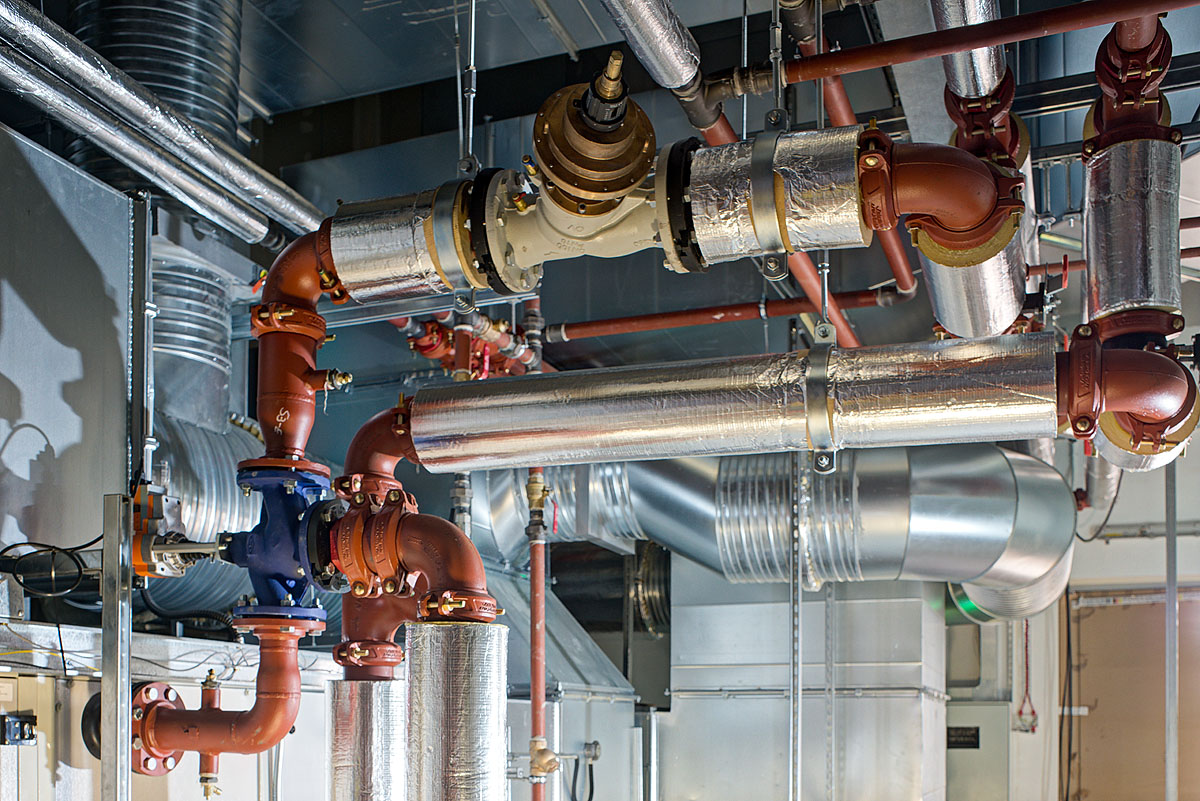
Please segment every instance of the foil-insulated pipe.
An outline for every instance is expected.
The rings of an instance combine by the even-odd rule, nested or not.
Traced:
[[[691,33],[679,18],[669,0],[600,0],[624,36],[639,61],[659,86],[669,89],[683,87],[693,80],[699,71],[700,57],[698,45]]]
[[[452,203],[444,202],[448,195],[452,198],[459,188],[456,182],[438,188],[400,197],[343,205],[331,222],[329,237],[331,255],[339,278],[353,299],[362,302],[420,298],[474,289],[464,276],[454,244]]]
[[[251,245],[272,238],[273,234],[268,218],[241,198],[232,195],[171,152],[160,148],[137,128],[116,117],[103,107],[12,47],[0,46],[0,83],[72,131],[78,134],[151,181],[187,207]],[[4,35],[3,20],[4,0],[0,0],[0,36]]]
[[[318,229],[324,216],[320,210],[283,182],[241,155],[233,146],[209,136],[155,97],[152,93],[22,0],[0,0],[0,37],[19,48],[32,61],[55,74],[59,81],[90,97],[108,116],[117,118],[177,160],[186,162],[219,186],[298,235]],[[83,135],[88,133],[69,126]]]
[[[421,464],[436,473],[513,467],[782,451],[810,448],[805,400],[808,389],[808,355],[798,353],[572,372],[423,389],[413,398],[411,420],[413,439]],[[1054,340],[1052,335],[933,342],[833,350],[828,357],[828,376],[821,389],[828,402],[811,413],[827,415],[835,447],[973,442],[1051,436],[1057,428]]]
[[[785,241],[790,250],[858,247],[868,245],[870,234],[863,222],[857,166],[858,141],[861,125],[785,134],[779,138],[775,151],[776,201],[784,204],[778,215],[784,224]],[[698,150],[692,158],[689,191],[696,239],[706,262],[713,265],[763,253],[752,219],[751,160],[754,142],[746,141]]]
[[[336,680],[329,683],[327,698],[330,725],[329,798],[333,801],[403,801],[406,797],[406,684],[401,681],[362,681]]]
[[[496,624],[441,622],[433,623],[410,623],[405,626],[406,657],[402,667],[407,697],[407,797],[424,801],[493,801],[507,797],[507,626]]]
[[[1087,314],[1093,320],[1123,311],[1150,308],[1176,313],[1181,312],[1181,276],[1179,247],[1181,157],[1179,146],[1166,141],[1139,139],[1116,143],[1089,158],[1085,165],[1084,230],[1087,267]]]
[[[1025,300],[1026,272],[1023,242],[1020,236],[1015,236],[1002,251],[981,263],[961,267],[942,265],[920,254],[935,319],[951,334],[963,338],[995,336],[1005,333],[1020,314]]]
[[[962,98],[979,98],[991,94],[1003,80],[1006,68],[1002,46],[994,45],[943,56],[942,60],[950,92]],[[935,25],[939,32],[993,21],[1000,18],[999,0],[934,0],[932,4]]]
[[[1117,498],[1124,471],[1097,454],[1087,456],[1085,479],[1085,486],[1087,505],[1081,512],[1077,527],[1078,535],[1085,540],[1090,540],[1099,535],[1103,526],[1107,523]]]

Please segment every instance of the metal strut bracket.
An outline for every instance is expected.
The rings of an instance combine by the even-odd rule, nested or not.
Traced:
[[[828,392],[829,380],[829,359],[836,342],[836,330],[829,323],[821,322],[814,329],[814,343],[809,352],[805,384],[805,411],[808,436],[812,451],[812,468],[815,473],[824,475],[833,473],[836,468],[836,447],[834,442]]]
[[[766,116],[764,131],[757,136],[752,145],[750,171],[750,183],[751,193],[750,214],[759,246],[763,252],[760,270],[765,278],[774,281],[783,280],[788,274],[787,259],[788,251],[781,228],[779,210],[776,204],[776,176],[774,166],[777,144],[780,137],[788,128],[787,113],[782,108],[771,109]]]

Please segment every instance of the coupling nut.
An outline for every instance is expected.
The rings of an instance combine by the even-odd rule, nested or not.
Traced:
[[[530,772],[532,776],[536,777],[549,775],[557,770],[560,765],[559,759],[556,753],[548,747],[546,739],[542,737],[538,737],[530,739]]]

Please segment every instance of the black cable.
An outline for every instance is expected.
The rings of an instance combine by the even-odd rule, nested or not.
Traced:
[[[180,612],[171,612],[159,606],[152,598],[147,587],[139,591],[143,603],[151,613],[164,620],[204,619],[216,622],[232,632],[233,628],[233,617],[226,613],[203,609],[187,610]]]
[[[1113,512],[1123,479],[1124,471],[1118,476],[1117,484],[1115,489],[1105,517],[1091,537],[1085,538],[1079,535],[1078,530],[1075,533],[1076,538],[1086,543],[1095,541],[1107,525]]]
[[[14,549],[20,547],[31,547],[35,550],[17,556],[5,572],[9,572],[24,591],[33,596],[45,598],[62,597],[76,590],[82,582],[85,574],[85,566],[77,551],[88,544],[68,548],[32,541],[12,544],[0,549],[0,559],[4,558]],[[69,586],[62,590],[54,589],[47,591],[28,586],[22,573],[20,567],[28,558],[50,553],[51,586],[55,587],[57,583],[56,566],[57,555],[61,554],[70,559],[74,567],[74,577]]]
[[[574,767],[571,781],[568,787],[568,793],[571,801],[578,801],[576,793],[577,782],[579,773],[580,758],[576,758],[574,761]]]
[[[587,780],[589,789],[587,801],[593,801],[595,788],[594,773],[594,763],[589,762],[587,772]]]

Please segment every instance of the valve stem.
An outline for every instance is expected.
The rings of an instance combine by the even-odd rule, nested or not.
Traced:
[[[621,97],[623,90],[622,72],[623,56],[622,51],[614,50],[610,54],[605,70],[596,80],[595,85],[596,94],[604,100],[611,101],[616,100]]]

